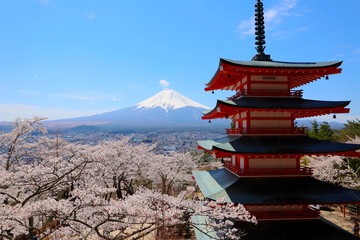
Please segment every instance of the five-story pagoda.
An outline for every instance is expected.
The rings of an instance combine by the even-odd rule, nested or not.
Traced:
[[[360,203],[360,192],[320,181],[312,177],[312,169],[301,165],[300,160],[303,155],[335,155],[353,157],[360,156],[356,151],[360,145],[339,143],[313,139],[305,136],[305,129],[294,124],[297,118],[311,117],[329,114],[348,113],[350,109],[346,108],[350,101],[323,101],[302,99],[302,90],[293,89],[329,75],[340,73],[341,62],[316,62],[298,63],[274,61],[264,53],[265,45],[265,31],[262,1],[257,0],[255,17],[257,53],[251,61],[235,61],[221,58],[219,66],[214,76],[205,88],[206,91],[223,90],[235,90],[236,94],[226,100],[218,100],[215,108],[205,113],[202,119],[229,118],[233,120],[233,126],[226,130],[227,136],[223,138],[198,142],[200,148],[218,158],[225,158],[223,169],[208,171],[195,171],[193,175],[203,195],[210,200],[223,198],[228,202],[244,205],[260,221],[256,226],[246,223],[238,223],[238,227],[246,230],[248,234],[243,239],[247,240],[274,239],[317,239],[331,239],[342,240],[359,238],[332,225],[320,218],[318,210],[311,208],[312,205],[355,204]]]

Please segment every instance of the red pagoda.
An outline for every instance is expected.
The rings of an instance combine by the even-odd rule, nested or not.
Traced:
[[[206,91],[223,90],[233,90],[237,93],[226,100],[218,100],[215,108],[203,114],[203,119],[229,118],[233,120],[233,126],[226,130],[227,136],[219,139],[198,142],[199,148],[211,154],[216,158],[225,158],[223,169],[207,171],[196,171],[192,174],[205,198],[212,200],[223,198],[228,202],[244,205],[258,220],[258,225],[239,222],[237,227],[249,233],[241,239],[249,240],[274,239],[291,240],[304,239],[313,240],[332,239],[336,240],[359,239],[359,238],[327,222],[319,216],[319,210],[312,208],[313,205],[360,204],[360,191],[338,186],[320,181],[312,177],[312,169],[300,164],[301,157],[305,155],[335,155],[351,157],[359,157],[360,155],[356,150],[360,149],[360,145],[333,142],[313,139],[306,136],[304,127],[296,127],[295,120],[298,118],[311,117],[329,114],[348,113],[350,109],[346,108],[350,101],[323,101],[302,99],[302,90],[293,89],[332,74],[341,73],[340,62],[316,62],[298,63],[273,61],[264,52],[265,46],[265,31],[262,1],[257,0],[255,22],[257,53],[251,61],[239,61],[220,59],[219,66],[214,76],[205,88]]]

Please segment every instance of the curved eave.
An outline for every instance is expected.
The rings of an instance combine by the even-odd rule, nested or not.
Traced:
[[[218,100],[217,104],[214,109],[207,111],[203,111],[203,114],[202,119],[205,120],[209,119],[224,118],[226,114],[225,112],[218,112],[217,109],[219,102]]]
[[[329,155],[327,154],[354,157],[359,157],[360,155],[356,150],[360,149],[360,144],[352,144],[332,142],[323,140],[319,140],[303,136],[280,136],[258,137],[254,137],[244,136],[240,137],[229,136],[218,139],[205,141],[197,141],[200,148],[210,153],[215,153],[219,158],[221,155],[226,156],[234,154],[254,156],[265,155],[273,156],[274,155]]]
[[[237,100],[217,100],[217,106],[241,107],[259,109],[295,109],[297,110],[304,109],[302,110],[334,108],[344,107],[350,104],[350,101],[325,101],[311,100],[299,98],[292,99],[282,98],[266,98],[256,97],[258,98],[252,97],[243,97]]]
[[[246,98],[244,97],[237,100],[218,100],[215,108],[209,111],[203,112],[204,116],[203,115],[202,119],[210,119],[231,117],[233,115],[245,111],[285,111],[294,113],[295,118],[309,117],[334,113],[348,113],[349,109],[344,107],[350,104],[350,101],[319,101],[303,99],[269,98]]]
[[[271,240],[359,240],[359,237],[341,228],[329,221],[323,218],[318,219],[305,219],[293,220],[259,221],[256,225],[252,223],[244,221],[239,221],[235,223],[234,228],[240,231],[246,232],[246,235],[241,237],[242,240],[264,240],[262,239]],[[216,231],[208,228],[207,222],[209,217],[201,216],[192,216],[192,223],[196,226],[194,229],[197,240],[209,240],[218,239],[220,234],[216,236]]]
[[[247,76],[247,74],[237,72],[229,71],[224,71],[219,68],[213,77],[204,89],[206,91],[219,90],[217,89],[228,90],[234,90],[236,89],[236,85],[240,79],[241,79]]]
[[[274,177],[242,178],[238,177],[225,169],[202,171],[194,171],[193,175],[204,197],[214,200],[223,199],[228,202],[250,206],[269,205],[291,205],[324,204],[335,204],[360,203],[360,191],[355,190],[320,181],[311,177],[304,177],[282,178]]]
[[[210,150],[205,149],[201,147],[197,147],[211,154],[214,154],[216,158],[223,158],[230,157],[235,154],[237,155],[246,156],[252,158],[264,158],[285,157],[289,158],[309,155],[316,156],[325,156],[330,155],[346,157],[353,157],[360,158],[360,153],[355,150],[347,151],[341,151],[337,150],[324,152],[325,151],[319,151],[308,153],[303,152],[293,153],[286,153],[288,152],[280,153],[249,153],[233,151],[229,151],[225,149],[214,147]]]
[[[272,61],[237,61],[228,59],[220,58],[220,62],[219,65],[227,65],[239,67],[263,68],[276,69],[294,69],[301,70],[306,69],[313,70],[322,69],[335,68],[339,67],[342,63],[342,61],[322,62],[294,62]]]
[[[212,78],[206,85],[205,91],[218,90],[216,89],[228,90],[232,90],[236,89],[235,84],[242,78],[249,75],[285,75],[289,76],[289,85],[291,89],[311,82],[328,75],[341,73],[341,69],[339,67],[343,61],[311,63],[295,63],[287,62],[265,61],[236,61],[221,58],[220,60],[218,69]]]
[[[310,220],[294,220],[288,221],[289,220],[276,221],[259,221],[257,225],[252,224],[247,222],[237,222],[235,226],[238,229],[247,233],[248,234],[240,239],[245,240],[260,240],[264,239],[269,240],[335,240],[359,240],[359,238],[353,234],[322,218],[318,219]],[[198,238],[204,240],[210,239],[211,238]]]

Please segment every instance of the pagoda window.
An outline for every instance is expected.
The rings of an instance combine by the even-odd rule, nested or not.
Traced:
[[[246,89],[248,88],[247,84],[248,86],[248,78],[247,77],[243,78],[241,82],[243,83],[241,84],[245,90]]]
[[[251,90],[254,91],[279,90],[284,91],[288,91],[289,89],[288,80],[287,76],[270,76],[254,75],[252,76],[251,77]]]
[[[251,120],[251,124],[252,128],[291,128],[292,125],[292,121],[290,120],[269,120],[265,119],[263,120]]]
[[[252,128],[291,128],[293,125],[293,121],[291,117],[291,114],[287,112],[251,112],[250,115],[250,123]]]
[[[240,169],[244,169],[245,164],[245,160],[244,157],[240,157],[239,162]]]
[[[252,91],[269,90],[280,90],[287,91],[288,89],[288,85],[286,82],[284,83],[271,84],[263,83],[252,83],[251,85],[251,89]]]
[[[271,169],[276,169],[280,168],[287,169],[291,168],[292,169],[296,169],[297,167],[297,163],[296,158],[250,158],[249,161],[249,170]]]
[[[291,113],[287,112],[251,112],[250,115],[250,117],[254,118],[257,117],[262,117],[266,118],[273,117],[279,118],[280,117],[286,118],[284,117],[291,117]]]
[[[250,79],[251,79],[252,82],[259,81],[277,82],[286,82],[288,81],[288,77],[286,76],[272,76],[256,75],[252,75]]]
[[[236,157],[237,156],[233,155],[231,157],[232,162],[232,166],[236,166]]]

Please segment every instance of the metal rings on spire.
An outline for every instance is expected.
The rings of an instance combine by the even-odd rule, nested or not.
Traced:
[[[271,61],[270,56],[271,55],[267,55],[264,53],[265,47],[265,43],[266,43],[265,39],[264,12],[263,4],[261,0],[257,0],[257,2],[255,5],[255,41],[256,39],[255,44],[257,45],[256,50],[257,50],[257,54],[258,55],[254,56],[253,60],[262,61]]]

